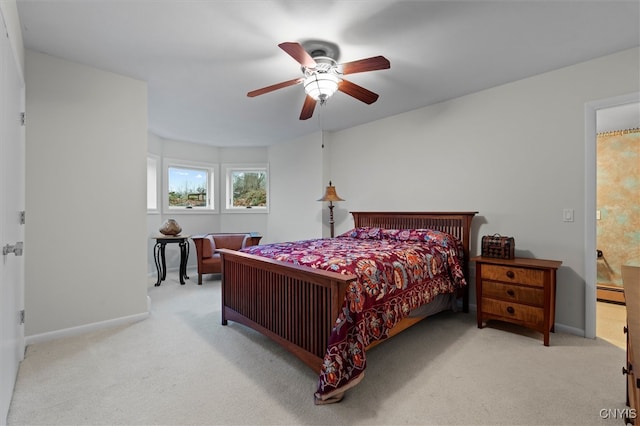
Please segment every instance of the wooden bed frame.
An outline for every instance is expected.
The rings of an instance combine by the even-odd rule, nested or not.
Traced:
[[[219,249],[222,260],[222,324],[226,326],[229,320],[243,324],[271,338],[300,359],[316,372],[320,372],[329,336],[343,303],[348,284],[356,279],[356,275],[347,275],[306,267],[231,250]],[[462,292],[463,311],[468,313],[469,291],[468,262],[470,258],[469,245],[471,222],[476,212],[352,212],[356,227],[378,227],[390,229],[434,229],[452,234],[463,243],[465,257],[464,272],[468,284]],[[390,331],[389,338],[423,319],[407,317]],[[376,341],[366,348],[372,347],[382,341]]]

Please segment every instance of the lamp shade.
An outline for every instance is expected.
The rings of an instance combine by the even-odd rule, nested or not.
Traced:
[[[339,197],[334,186],[333,187],[330,180],[328,187],[327,185],[326,190],[324,196],[320,199],[317,201],[331,201],[329,202],[338,201],[345,201],[345,200]]]
[[[305,92],[310,96],[317,101],[324,101],[333,95],[338,89],[339,80],[337,76],[332,73],[317,72],[305,78],[304,83]]]

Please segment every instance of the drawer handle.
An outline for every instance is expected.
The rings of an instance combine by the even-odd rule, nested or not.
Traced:
[[[515,293],[513,289],[510,289],[506,291],[507,295],[511,296],[512,297],[516,296],[515,295]]]
[[[508,308],[506,309],[509,314],[514,314],[515,310],[513,307],[509,306],[510,307],[506,307]]]
[[[514,272],[509,270],[509,271],[506,272],[507,277],[511,279],[513,279],[515,277],[515,273]]]

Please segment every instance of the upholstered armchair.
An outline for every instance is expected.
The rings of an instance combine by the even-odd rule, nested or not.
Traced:
[[[221,263],[220,254],[215,252],[217,248],[222,248],[234,250],[239,250],[246,247],[259,244],[261,236],[251,233],[211,233],[202,235],[192,236],[196,250],[197,258],[198,285],[202,285],[202,274],[217,274],[221,273]]]

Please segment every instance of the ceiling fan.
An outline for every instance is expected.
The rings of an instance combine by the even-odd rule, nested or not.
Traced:
[[[391,68],[389,60],[382,56],[377,56],[340,64],[337,63],[337,46],[327,42],[311,41],[305,43],[306,47],[297,42],[285,42],[277,45],[300,64],[303,76],[249,92],[247,97],[253,97],[294,85],[303,84],[306,94],[299,120],[306,120],[312,116],[317,102],[324,104],[336,91],[340,91],[357,99],[367,104],[372,104],[378,99],[379,95],[341,77],[344,75]]]

